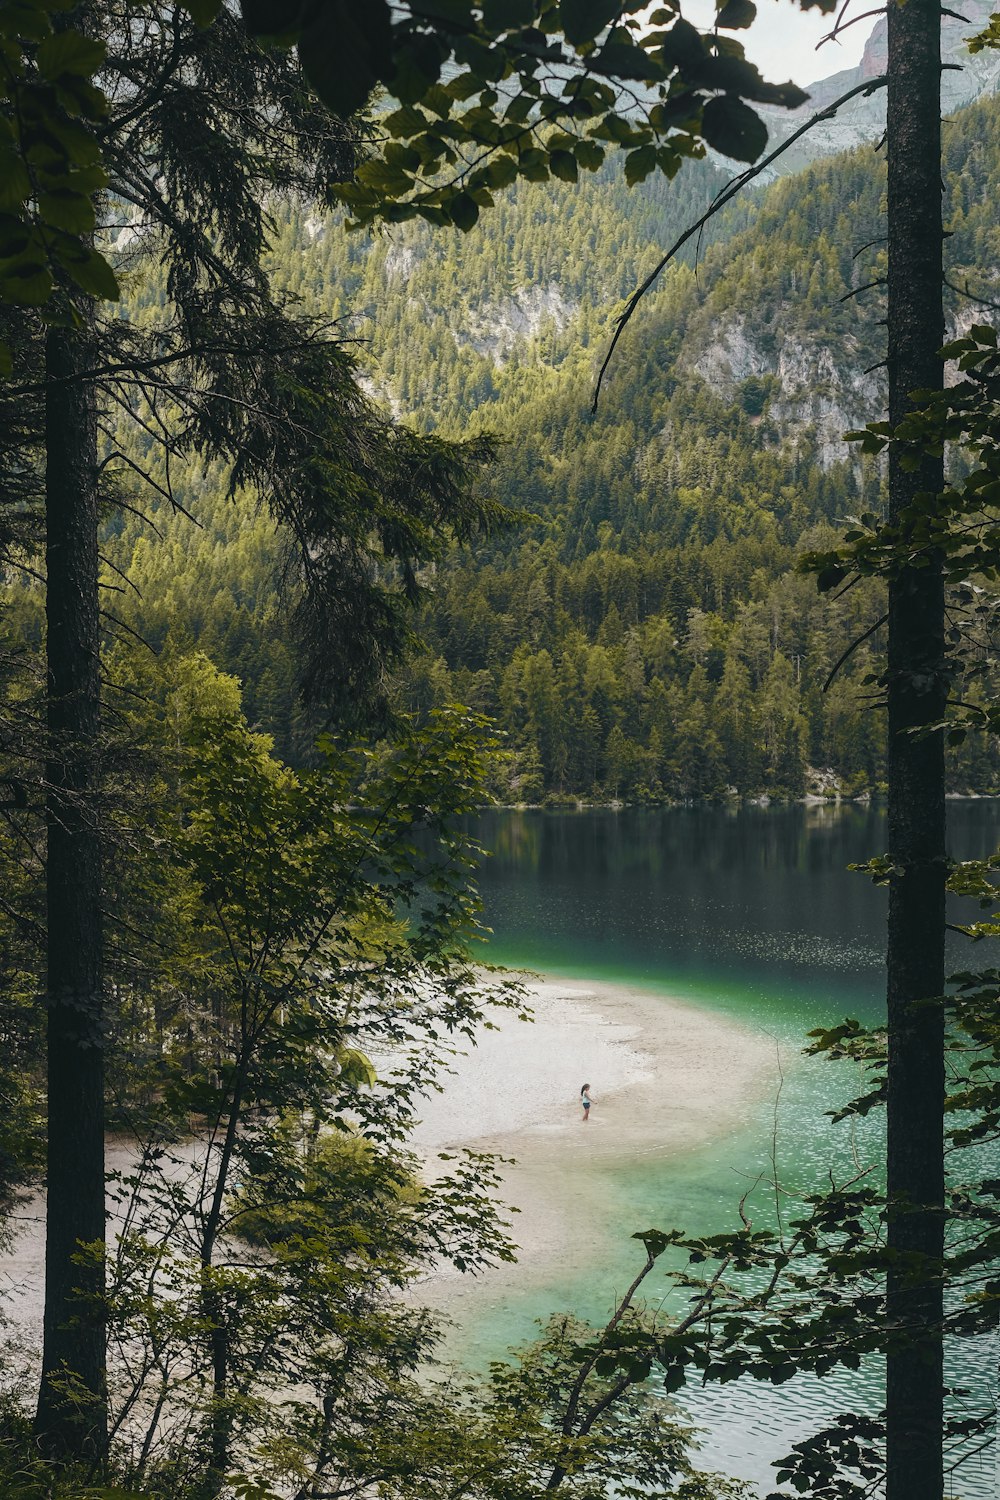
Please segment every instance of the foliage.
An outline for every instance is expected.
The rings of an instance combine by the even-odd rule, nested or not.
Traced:
[[[483,428],[508,434],[484,483],[500,502],[538,518],[438,555],[415,576],[425,589],[421,631],[429,647],[399,674],[397,703],[419,711],[457,699],[495,718],[507,734],[508,759],[492,785],[500,800],[540,802],[548,795],[665,800],[739,792],[854,796],[884,783],[883,729],[867,698],[884,631],[878,626],[824,687],[840,656],[885,612],[878,578],[820,596],[796,569],[799,553],[833,548],[840,517],[881,508],[879,465],[840,446],[840,427],[856,425],[880,389],[873,375],[858,389],[850,368],[879,362],[878,301],[848,295],[879,272],[879,247],[854,262],[851,249],[880,235],[879,158],[864,150],[772,186],[717,226],[719,238],[704,248],[697,278],[679,266],[644,312],[634,352],[623,351],[607,401],[594,419],[585,410],[609,309],[644,272],[649,242],[706,202],[721,181],[706,165],[627,191],[608,170],[580,184],[564,207],[559,184],[521,184],[467,237],[410,224],[368,244],[340,233],[338,221],[294,204],[277,207],[269,268],[277,294],[298,298],[319,319],[371,312],[351,325],[372,345],[357,355],[365,377],[395,410],[447,437]],[[204,522],[199,534],[160,505],[155,517],[162,541],[126,516],[109,554],[143,593],[120,601],[123,619],[152,643],[194,641],[243,681],[249,713],[276,734],[282,753],[299,764],[310,755],[311,723],[296,699],[297,648],[281,624],[281,586],[267,521],[225,504],[227,472],[213,463],[185,472],[172,466],[176,496]],[[957,284],[996,249],[990,207],[997,170],[997,107],[989,100],[955,118],[947,139],[951,277]],[[951,789],[989,791],[999,783],[996,738],[972,736],[951,752]],[[749,384],[726,374],[726,350],[771,372]],[[116,443],[131,452],[125,423],[114,422]],[[160,281],[151,275],[142,298],[156,301]],[[982,648],[983,618],[970,633]],[[752,330],[739,309],[755,308]]]
[[[117,298],[119,285],[109,265],[89,240],[96,222],[93,198],[109,181],[101,163],[98,129],[107,115],[107,100],[91,79],[105,58],[104,44],[65,20],[69,7],[63,0],[20,0],[0,12],[0,294],[0,301],[31,307],[49,303],[57,283],[90,297]],[[72,307],[62,298],[48,313],[53,319],[66,319]],[[0,374],[11,372],[9,351],[3,350]]]
[[[650,1330],[658,1320],[646,1309],[628,1306],[604,1329],[595,1329],[566,1314],[550,1318],[537,1342],[517,1352],[517,1359],[493,1363],[486,1397],[469,1390],[458,1407],[457,1418],[473,1427],[477,1463],[469,1492],[486,1500],[503,1500],[507,1496],[534,1497],[549,1493],[568,1493],[596,1500],[612,1493],[638,1498],[651,1493],[691,1500],[735,1500],[746,1494],[746,1486],[694,1469],[686,1450],[691,1436],[676,1420],[660,1394],[640,1380],[601,1370],[600,1358],[608,1338],[625,1327]],[[436,1487],[414,1492],[435,1495],[444,1492]]]
[[[547,0],[539,6],[510,3],[391,6],[382,0],[358,10],[346,5],[289,7],[248,0],[242,10],[248,33],[286,44],[296,40],[306,78],[324,102],[343,119],[357,112],[380,83],[393,93],[399,106],[383,119],[384,149],[339,189],[361,218],[421,216],[469,229],[494,192],[519,178],[576,180],[578,169],[599,167],[608,145],[626,149],[626,180],[638,182],[658,167],[673,177],[684,156],[702,154],[701,140],[728,155],[752,161],[767,143],[766,127],[746,102],[795,106],[805,97],[795,86],[766,84],[737,41],[699,33],[668,6],[654,13],[662,31],[642,29],[634,15],[642,6]],[[72,317],[74,295],[117,298],[119,281],[93,241],[96,195],[111,183],[106,160],[109,103],[117,84],[102,37],[66,18],[68,0],[19,0],[3,10],[0,170],[6,189],[0,208],[0,300],[44,306],[58,286],[71,292],[53,307],[54,317]],[[206,32],[224,30],[228,15],[216,0],[191,0],[186,10]],[[731,31],[747,27],[756,13],[752,3],[721,5],[716,24]],[[184,20],[178,9],[173,30],[178,41]]]
[[[274,557],[302,647],[300,673],[314,694],[356,718],[384,703],[385,677],[394,658],[411,640],[411,606],[419,591],[418,568],[436,555],[449,535],[468,535],[499,520],[498,508],[469,495],[471,479],[491,450],[483,437],[459,444],[419,437],[375,408],[358,387],[345,337],[326,319],[303,315],[295,300],[274,288],[263,264],[271,231],[266,202],[273,191],[319,197],[356,162],[360,133],[329,116],[304,87],[296,61],[279,52],[261,52],[230,11],[203,29],[181,10],[168,27],[154,6],[142,27],[119,25],[118,9],[108,6],[109,47],[101,70],[109,108],[102,130],[102,158],[109,188],[100,205],[99,238],[115,243],[114,259],[128,292],[127,317],[94,316],[94,390],[102,436],[102,489],[109,506],[140,512],[152,497],[188,509],[172,480],[182,463],[215,463],[223,493],[267,509],[282,529]],[[42,341],[34,324],[24,320],[10,329],[16,381],[3,391],[0,442],[11,461],[10,526],[36,562],[38,531],[13,522],[19,492],[42,467]]]
[[[510,757],[493,790],[505,802],[559,796],[664,800],[739,792],[854,794],[884,782],[880,729],[864,698],[881,629],[852,654],[827,691],[823,685],[846,646],[882,615],[878,582],[819,599],[794,572],[798,551],[829,548],[840,515],[879,510],[877,468],[837,461],[827,430],[810,431],[813,409],[829,400],[855,422],[845,358],[877,363],[877,304],[837,300],[879,273],[878,248],[854,264],[851,247],[879,235],[879,167],[864,153],[785,182],[731,213],[704,254],[697,284],[680,269],[647,311],[637,357],[621,364],[617,388],[596,421],[583,415],[609,307],[648,269],[649,243],[702,209],[722,177],[694,162],[670,185],[656,178],[627,191],[608,166],[575,188],[565,229],[551,227],[559,183],[516,183],[491,212],[489,230],[461,236],[410,224],[369,245],[302,200],[275,201],[267,263],[273,300],[313,321],[295,332],[272,323],[219,330],[238,355],[211,361],[212,396],[191,404],[200,375],[178,364],[177,393],[142,374],[144,358],[171,359],[183,349],[183,323],[166,332],[167,277],[126,225],[129,328],[151,340],[124,379],[144,381],[138,415],[155,432],[161,419],[205,442],[222,415],[264,404],[292,430],[303,415],[310,433],[316,407],[296,392],[324,386],[324,461],[315,463],[310,441],[285,443],[298,462],[294,485],[261,469],[231,509],[232,469],[207,454],[185,471],[179,444],[161,457],[127,397],[106,415],[108,472],[126,503],[146,509],[149,493],[133,463],[204,524],[199,534],[159,496],[151,516],[163,539],[125,513],[106,552],[142,590],[116,599],[113,612],[152,643],[197,644],[243,680],[248,707],[296,763],[308,761],[318,721],[297,699],[302,665],[318,667],[315,688],[329,694],[335,665],[340,706],[356,704],[363,656],[345,660],[347,593],[325,584],[315,545],[276,547],[256,500],[279,503],[293,533],[328,521],[329,496],[355,556],[351,568],[368,615],[402,648],[410,638],[407,595],[422,590],[429,652],[404,672],[397,701],[419,709],[458,699],[496,718],[508,734]],[[459,530],[474,529],[474,550],[447,552],[440,496],[430,495],[401,530],[393,525],[410,476],[443,473],[373,420],[361,445],[349,441],[362,411],[347,382],[349,338],[365,378],[404,417],[452,438],[483,428],[510,435],[487,484],[508,506],[540,517],[506,538],[477,535],[473,508],[446,498]],[[987,102],[952,125],[948,147],[954,279],[993,254],[988,208],[995,165],[995,106]],[[768,375],[742,383],[700,379],[680,350],[712,350],[731,325],[730,302],[758,309],[754,354],[769,370],[821,360],[820,327],[831,311],[845,363],[812,398]],[[953,753],[952,788],[989,790],[998,783],[995,740],[967,741]],[[538,284],[553,313],[505,348],[495,330],[520,319],[525,289]],[[216,220],[223,238],[252,223],[271,161],[261,157],[237,211]],[[259,350],[270,339],[297,368],[293,390],[277,392],[263,370]],[[297,641],[282,622],[282,598],[298,589],[303,558],[316,587],[304,598]],[[223,441],[269,452],[270,423],[224,422]],[[362,524],[372,505],[406,546],[401,568]],[[208,78],[220,64],[211,33],[190,28],[183,43]],[[393,484],[381,485],[364,460],[386,441],[398,459]],[[168,92],[158,121],[188,118],[187,94]],[[393,668],[384,649],[367,662],[376,695]],[[211,118],[211,159],[230,128],[222,112]],[[451,472],[464,488],[477,453],[466,449]],[[182,134],[163,138],[181,164]],[[205,183],[197,194],[216,212]]]
[[[80,297],[117,300],[120,286],[111,263],[94,243],[97,197],[111,182],[102,149],[109,117],[108,80],[104,73],[109,53],[104,39],[93,34],[93,17],[79,15],[71,0],[16,0],[0,14],[0,181],[0,302],[40,308],[45,321],[77,323],[80,316],[76,303]],[[192,0],[187,10],[203,24],[215,10],[203,0]],[[11,374],[10,349],[0,344],[0,374]]]
[[[547,1493],[567,1493],[602,1500],[611,1492],[638,1497],[654,1493],[670,1500],[746,1500],[746,1486],[695,1468],[687,1452],[691,1435],[652,1388],[599,1376],[587,1367],[605,1332],[568,1315],[553,1316],[535,1341],[492,1366],[488,1381],[469,1381],[457,1372],[427,1371],[416,1381],[404,1356],[394,1370],[387,1355],[391,1343],[402,1357],[406,1312],[395,1307],[396,1328],[384,1325],[385,1347],[373,1350],[363,1382],[345,1353],[340,1362],[341,1393],[320,1418],[298,1396],[286,1396],[256,1454],[253,1473],[232,1473],[228,1488],[235,1500],[276,1500],[290,1494],[306,1497],[320,1483],[335,1488],[369,1485],[393,1500],[443,1500],[460,1492],[478,1500],[538,1500]],[[55,1480],[24,1454],[25,1442],[14,1417],[0,1451],[0,1464],[7,1463],[17,1500],[164,1500],[185,1500],[192,1491],[180,1470],[165,1470],[146,1479],[139,1488],[89,1484],[83,1476],[69,1475]],[[576,1435],[563,1432],[569,1408],[578,1409],[587,1427]],[[420,1332],[425,1354],[434,1334],[426,1325]],[[635,1309],[633,1322],[648,1325],[651,1314]],[[322,1449],[323,1461],[318,1468],[314,1456]]]
[[[436,1258],[470,1271],[511,1253],[492,1204],[493,1163],[471,1155],[426,1183],[401,1145],[424,1088],[478,1022],[491,985],[468,960],[477,917],[462,819],[481,799],[489,774],[479,717],[439,708],[459,674],[514,727],[507,788],[586,786],[624,795],[711,795],[733,782],[801,791],[806,760],[830,723],[815,696],[844,616],[800,610],[799,580],[780,578],[803,518],[831,520],[846,491],[878,485],[874,469],[821,474],[811,447],[777,457],[773,383],[754,375],[736,392],[667,390],[663,440],[638,456],[629,432],[600,468],[608,430],[567,423],[562,451],[517,453],[510,491],[559,515],[558,538],[520,543],[524,575],[497,543],[483,602],[451,559],[437,580],[439,670],[403,683],[419,715],[377,753],[327,738],[308,769],[291,769],[243,713],[238,686],[203,657],[166,659],[173,677],[165,698],[125,672],[116,685],[144,707],[122,734],[147,746],[140,768],[115,744],[110,781],[125,795],[108,821],[133,856],[111,874],[118,1107],[143,1142],[119,1188],[126,1225],[117,1245],[111,1303],[116,1461],[124,1483],[168,1495],[264,1495],[336,1482],[402,1496],[539,1494],[569,1485],[577,1495],[734,1492],[689,1470],[680,1433],[640,1386],[654,1366],[670,1390],[693,1368],[709,1379],[781,1381],[884,1349],[880,1192],[864,1172],[800,1203],[777,1235],[752,1229],[710,1239],[647,1231],[648,1271],[668,1249],[686,1252],[691,1315],[672,1327],[623,1304],[602,1332],[559,1320],[518,1364],[495,1369],[491,1392],[429,1394],[422,1369],[437,1336],[424,1314],[393,1299]],[[243,39],[228,12],[206,29],[150,30],[155,46],[118,55],[111,179],[139,240],[147,211],[161,228],[131,258],[134,322],[107,330],[106,358],[130,437],[107,424],[105,462],[159,485],[164,514],[180,500],[170,462],[199,454],[220,502],[249,491],[294,531],[300,562],[342,641],[356,615],[336,612],[347,576],[376,658],[346,692],[359,696],[401,641],[396,603],[417,593],[421,565],[445,563],[440,538],[492,514],[466,502],[467,456],[380,419],[357,394],[349,364],[322,322],[295,316],[260,263],[271,233],[261,209],[265,188],[302,189],[300,143],[319,122],[279,47],[254,62],[258,132],[242,163],[224,154],[227,131],[244,98],[226,94]],[[344,47],[352,87],[416,78],[396,124],[419,160],[396,154],[393,180],[363,168],[355,209],[471,227],[499,160],[531,181],[597,164],[605,136],[630,150],[629,180],[708,140],[750,149],[760,132],[732,101],[754,83],[732,43],[698,38],[668,11],[649,53],[677,62],[646,139],[607,126],[621,98],[593,73],[638,66],[644,33],[603,34],[619,7],[567,5],[545,10],[583,60],[584,87],[554,72],[551,135],[531,109],[493,140],[481,116],[538,69],[488,60],[496,8],[447,7],[448,57],[488,71],[485,95],[439,73],[430,48],[440,17],[409,8],[390,30],[364,32],[342,7],[335,42],[358,32],[369,71]],[[873,433],[869,445],[965,440],[980,466],[953,494],[962,540],[927,525],[920,546],[946,549],[980,630],[955,672],[983,653],[978,581],[992,569],[996,339],[980,327],[954,348],[974,374],[908,431]],[[953,1005],[955,1162],[994,1142],[997,1125],[996,975],[960,975]],[[975,1335],[995,1319],[996,1182],[976,1175],[952,1183],[954,1331]],[[781,1477],[829,1496],[856,1492],[845,1465],[867,1482],[878,1469],[879,1421],[845,1419],[790,1455]],[[783,231],[793,289],[803,245],[815,255],[806,317],[850,277],[835,198],[796,221],[794,191],[778,190],[766,211]],[[682,275],[656,318],[664,343],[645,374],[675,359],[670,317],[709,322],[723,300],[727,252],[716,252],[705,294]],[[866,576],[851,605],[870,609],[899,548],[876,520],[862,524],[849,560]],[[816,1043],[875,1069],[854,1116],[881,1102],[880,1037],[846,1023]],[[129,91],[136,67],[152,90],[150,148],[135,173]],[[333,130],[317,178],[326,188],[357,143]],[[813,702],[805,704],[798,658],[777,640],[784,628],[810,645]],[[954,871],[955,891],[990,899],[992,864]],[[568,410],[561,390],[530,413],[548,441]],[[763,258],[744,240],[736,246],[742,290],[760,285]],[[155,172],[161,168],[193,215],[178,234]],[[844,763],[877,780],[875,739],[852,743]],[[301,38],[320,79],[330,53],[314,43],[315,9]],[[665,480],[661,513],[635,502],[637,469],[650,497]],[[465,146],[490,158],[482,183],[463,167]],[[273,100],[291,101],[272,154]],[[12,613],[37,630],[29,595],[18,593]],[[23,931],[4,950],[6,971],[21,963]],[[672,572],[695,533],[698,567]],[[26,1131],[14,1139],[15,1166],[29,1170]],[[30,338],[15,350],[32,394]],[[666,516],[675,529],[658,554],[650,540]],[[8,1030],[31,1033],[32,998]],[[13,825],[31,831],[33,811],[19,803]],[[994,919],[967,925],[972,937],[994,936]],[[136,541],[115,518],[109,539]],[[956,1436],[982,1436],[977,1415]],[[734,26],[753,8],[726,6]],[[457,27],[467,12],[486,35]]]
[[[998,1186],[992,1159],[1000,1120],[1000,985],[995,967],[955,974],[944,1002],[947,1022],[944,1150],[947,1162],[944,1259],[895,1247],[885,1225],[917,1205],[887,1201],[885,1186],[858,1160],[856,1173],[793,1205],[785,1184],[773,1183],[782,1200],[775,1230],[755,1231],[741,1209],[742,1229],[705,1240],[654,1230],[641,1235],[652,1258],[676,1247],[686,1252],[687,1267],[674,1275],[709,1310],[706,1319],[616,1352],[617,1365],[628,1368],[639,1356],[662,1364],[668,1386],[693,1365],[707,1379],[753,1378],[778,1384],[805,1370],[822,1375],[839,1365],[854,1370],[871,1354],[913,1356],[914,1327],[891,1317],[885,1287],[920,1288],[929,1276],[945,1288],[943,1335],[952,1338],[992,1337],[997,1317]],[[893,580],[904,571],[940,564],[960,610],[990,619],[995,606],[987,591],[999,569],[996,530],[997,336],[991,327],[975,325],[941,352],[958,361],[960,378],[942,392],[915,392],[916,410],[895,427],[880,421],[853,435],[873,457],[893,444],[903,467],[915,472],[923,455],[955,445],[954,477],[941,494],[919,493],[892,525],[873,512],[860,518],[838,549],[805,558],[826,591],[857,579]],[[843,1414],[778,1463],[778,1481],[823,1500],[857,1500],[879,1482],[885,1468],[883,1416]],[[834,1118],[853,1122],[886,1104],[890,1055],[886,1028],[867,1029],[852,1019],[814,1032],[812,1051],[861,1065],[866,1089]],[[970,649],[970,634],[954,623],[946,665],[952,699],[946,724],[917,723],[916,735],[946,727],[957,740],[972,726],[995,728],[989,708],[967,702],[966,693],[991,682],[988,632]],[[995,1402],[971,1408],[967,1402],[944,1424],[954,1469],[995,1440]],[[987,910],[996,907],[996,857],[952,866],[947,889]],[[976,941],[997,937],[996,912],[954,928]],[[900,873],[885,856],[865,868],[883,884]]]
[[[270,1403],[291,1383],[319,1414],[336,1391],[353,1411],[362,1397],[347,1381],[396,1380],[434,1344],[426,1318],[388,1306],[420,1266],[441,1257],[467,1272],[512,1254],[490,1196],[496,1178],[489,1158],[467,1154],[415,1191],[415,1164],[398,1146],[436,1072],[478,1024],[485,1002],[516,1004],[519,994],[474,971],[467,953],[478,910],[468,874],[477,854],[461,830],[462,815],[475,803],[488,749],[479,722],[456,712],[403,737],[377,755],[330,742],[316,771],[293,773],[272,757],[270,742],[245,724],[236,685],[196,658],[178,661],[159,717],[143,713],[139,735],[148,751],[159,742],[161,783],[155,801],[122,809],[141,853],[116,902],[115,944],[127,950],[142,995],[134,1007],[122,972],[118,1000],[136,1028],[116,1036],[117,1047],[144,1058],[140,1092],[120,1102],[141,1145],[117,1189],[125,1224],[111,1266],[113,1425],[127,1482],[217,1494],[238,1454],[249,1460]],[[266,1217],[284,1202],[280,1224]]]
[[[972,727],[994,734],[1000,724],[992,699],[993,677],[992,651],[998,602],[991,588],[1000,578],[1000,529],[996,520],[1000,496],[1000,359],[994,327],[975,323],[967,334],[944,346],[941,357],[955,361],[961,378],[938,393],[915,393],[922,406],[894,430],[887,422],[874,423],[851,435],[866,453],[880,454],[894,444],[904,465],[913,466],[923,451],[942,452],[947,448],[962,453],[949,486],[940,494],[921,494],[894,527],[886,524],[875,514],[864,514],[845,536],[843,548],[805,558],[806,565],[818,570],[821,588],[834,588],[852,576],[888,577],[907,566],[922,567],[930,558],[941,559],[949,595],[949,626],[945,671],[960,688],[952,700],[946,727],[951,744],[961,744]]]
[[[685,157],[702,156],[706,144],[730,157],[752,162],[765,147],[768,130],[751,104],[796,106],[807,97],[796,86],[767,84],[731,35],[701,34],[670,4],[640,20],[643,5],[546,0],[528,6],[521,0],[393,7],[381,0],[367,14],[363,39],[305,9],[297,31],[308,71],[319,92],[342,114],[361,106],[366,89],[382,82],[397,105],[380,119],[381,148],[338,193],[360,222],[420,217],[468,231],[499,190],[520,179],[576,181],[580,170],[597,170],[611,147],[623,152],[625,181],[638,183],[658,169],[673,178]],[[756,10],[750,3],[718,6],[716,27],[735,32],[751,24]],[[260,30],[287,28],[283,7],[272,20],[265,5],[254,6],[253,24]]]
[[[111,1256],[109,1297],[112,1454],[103,1484],[67,1471],[54,1490],[9,1416],[0,1453],[27,1496],[267,1497],[365,1486],[401,1500],[466,1493],[483,1500],[569,1489],[589,1497],[655,1492],[690,1500],[735,1500],[742,1487],[695,1470],[687,1454],[689,1435],[645,1382],[649,1364],[635,1363],[622,1378],[609,1351],[627,1349],[663,1324],[634,1302],[642,1274],[603,1330],[555,1318],[539,1343],[493,1369],[488,1386],[432,1369],[440,1333],[420,1304],[413,1278],[442,1262],[469,1273],[513,1254],[497,1208],[495,1164],[470,1151],[421,1164],[405,1150],[406,1129],[437,1072],[480,1022],[484,1002],[520,1005],[520,993],[473,968],[465,945],[475,930],[476,902],[467,880],[476,852],[462,831],[462,816],[479,798],[486,757],[481,725],[465,714],[441,715],[376,754],[329,743],[318,769],[292,773],[241,715],[238,687],[199,656],[165,662],[167,680],[151,695],[152,667],[119,651],[112,660],[119,685],[131,684],[115,757],[127,765],[130,738],[144,747],[118,812],[134,843],[110,890],[119,1021],[113,1044],[132,1064],[117,1071],[120,1110],[137,1142],[133,1162],[113,1184],[121,1228]]]
[[[622,1379],[606,1358],[655,1323],[627,1297],[603,1331],[558,1318],[538,1344],[493,1371],[490,1385],[428,1377],[440,1334],[412,1288],[420,1271],[443,1262],[469,1273],[513,1254],[497,1205],[495,1163],[471,1151],[421,1164],[405,1150],[405,1131],[439,1070],[470,1037],[487,1002],[520,1006],[521,995],[471,964],[477,907],[468,874],[479,853],[462,831],[464,814],[477,804],[491,748],[474,716],[440,713],[376,753],[329,741],[315,770],[292,772],[242,716],[238,686],[200,656],[152,661],[118,646],[109,661],[122,703],[107,752],[118,825],[130,856],[111,869],[108,896],[116,1002],[110,1073],[119,1119],[137,1142],[132,1163],[112,1183],[120,1227],[108,1268],[112,1455],[103,1481],[68,1470],[56,1479],[27,1451],[15,1412],[8,1415],[0,1457],[25,1496],[199,1500],[222,1493],[273,1497],[324,1486],[374,1487],[401,1500],[466,1491],[482,1500],[568,1488],[596,1498],[621,1485],[697,1500],[730,1500],[741,1488],[692,1468],[687,1433],[643,1384],[649,1365],[635,1364]]]

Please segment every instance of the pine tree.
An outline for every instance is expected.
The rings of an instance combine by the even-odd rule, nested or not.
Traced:
[[[357,161],[358,131],[330,116],[309,91],[292,56],[254,43],[229,8],[203,29],[181,11],[168,22],[157,8],[130,7],[128,25],[111,2],[89,10],[87,25],[109,37],[104,82],[111,108],[100,139],[109,183],[107,213],[128,216],[137,236],[134,269],[159,259],[165,268],[160,309],[132,321],[83,316],[83,332],[53,330],[47,341],[46,515],[49,713],[48,983],[49,987],[49,1168],[53,1210],[47,1245],[45,1332],[36,1434],[53,1455],[101,1454],[105,1398],[101,1250],[104,1215],[102,1056],[104,1041],[100,847],[106,835],[98,792],[100,681],[97,435],[111,405],[146,436],[149,446],[139,461],[114,442],[101,470],[136,475],[170,504],[178,500],[165,461],[196,452],[226,461],[230,491],[256,494],[283,526],[309,689],[362,719],[385,706],[387,668],[412,637],[411,607],[419,592],[417,565],[441,544],[446,531],[474,525],[483,509],[468,499],[468,478],[487,450],[481,442],[460,449],[396,426],[363,397],[337,336],[275,299],[263,263],[269,235],[264,203],[275,187],[321,198]],[[232,625],[239,639],[246,617],[234,611]]]

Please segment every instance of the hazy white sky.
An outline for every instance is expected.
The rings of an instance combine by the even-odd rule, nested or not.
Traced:
[[[816,52],[816,43],[833,28],[834,17],[812,10],[804,12],[790,0],[756,0],[758,11],[756,19],[749,29],[734,34],[743,41],[748,55],[771,81],[784,82],[790,78],[803,85],[857,64],[860,60],[864,45],[875,24],[875,18],[860,22],[846,31],[840,41],[827,43]],[[710,27],[715,13],[715,0],[681,0],[683,16],[700,27]],[[854,0],[855,11],[859,14],[874,7],[869,0]]]

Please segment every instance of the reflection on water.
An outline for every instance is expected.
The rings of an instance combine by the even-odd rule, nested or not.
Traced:
[[[766,1032],[790,1064],[778,1115],[778,1165],[783,1184],[806,1191],[859,1147],[877,1157],[880,1122],[871,1119],[853,1144],[843,1127],[833,1128],[823,1114],[855,1091],[850,1069],[798,1058],[802,1036],[813,1026],[850,1014],[874,1021],[882,1011],[885,893],[848,867],[885,850],[885,814],[875,806],[589,810],[579,814],[486,813],[477,822],[476,833],[491,855],[480,874],[487,921],[495,932],[492,956],[499,961],[585,979],[627,981],[725,1011]],[[531,1320],[556,1307],[572,1306],[593,1319],[603,1316],[614,1284],[628,1272],[628,1233],[637,1227],[680,1225],[709,1234],[734,1225],[738,1197],[761,1173],[770,1177],[774,1100],[764,1100],[738,1136],[682,1160],[646,1160],[608,1184],[608,1204],[622,1226],[622,1257],[600,1285],[556,1284],[527,1292],[518,1304],[484,1309],[473,1340],[480,1356],[531,1335]],[[705,1461],[772,1489],[771,1460],[825,1417],[863,1400],[875,1412],[883,1400],[876,1366],[866,1373],[794,1381],[777,1391],[742,1383],[685,1397],[694,1418],[706,1431]],[[950,851],[958,859],[985,856],[1000,844],[1000,804],[982,801],[949,805]],[[978,1384],[984,1377],[981,1353],[964,1347],[951,1374],[956,1384]],[[995,1495],[982,1471],[961,1476],[959,1491],[968,1500]],[[758,1188],[754,1213],[767,1215],[767,1194]],[[956,967],[967,962],[960,938],[952,951]]]
[[[885,850],[885,814],[874,806],[808,807],[591,811],[561,815],[527,811],[483,814],[476,832],[490,852],[480,880],[498,957],[550,969],[569,964],[573,973],[627,975],[636,980],[691,981],[700,992],[709,984],[793,988],[798,996],[850,997],[866,1010],[880,1002],[886,894],[847,868]],[[964,859],[984,855],[996,847],[1000,824],[997,803],[982,801],[951,804],[952,853]]]

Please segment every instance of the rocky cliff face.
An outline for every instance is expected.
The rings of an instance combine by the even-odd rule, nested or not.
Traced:
[[[971,56],[966,41],[984,26],[994,9],[994,0],[966,0],[962,7],[964,20],[945,15],[942,28],[942,54],[947,66],[942,77],[942,101],[945,114],[1000,89],[1000,52],[988,50]],[[860,95],[841,108],[835,119],[821,123],[785,154],[775,168],[783,175],[799,170],[815,159],[879,139],[885,124],[885,93],[881,89],[869,96]],[[809,102],[796,111],[765,109],[772,145],[780,143],[811,116],[862,83],[882,77],[887,63],[887,24],[884,17],[876,23],[858,67],[839,71],[808,85]],[[836,52],[836,43],[831,43],[817,55],[820,62]]]
[[[808,427],[814,430],[819,461],[825,469],[851,455],[843,433],[863,425],[881,412],[885,398],[883,383],[875,373],[858,374],[859,354],[853,339],[840,339],[836,352],[827,339],[792,329],[777,340],[760,338],[743,314],[736,312],[717,330],[715,338],[692,357],[682,358],[679,366],[704,379],[713,390],[734,399],[742,383],[751,377],[774,377],[769,414],[778,428],[791,437]]]
[[[557,332],[565,327],[579,310],[576,303],[566,298],[557,282],[551,281],[543,285],[520,288],[507,297],[484,302],[476,309],[468,312],[463,330],[453,330],[457,343],[468,343],[478,352],[491,358],[496,365],[502,366],[515,351],[522,351],[524,345],[536,338],[549,326]]]

